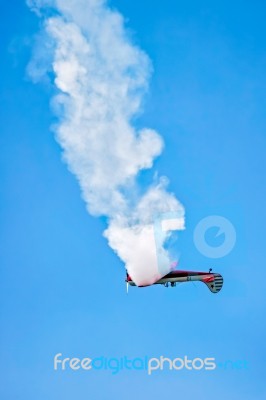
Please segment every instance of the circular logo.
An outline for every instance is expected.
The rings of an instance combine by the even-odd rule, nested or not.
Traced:
[[[235,245],[236,241],[236,232],[234,227],[232,223],[227,219],[221,216],[209,216],[202,219],[197,225],[194,231],[194,243],[199,252],[205,256],[209,258],[221,258],[225,256],[231,252]],[[206,232],[212,228],[216,228],[219,230],[215,235],[217,239],[220,235],[224,235],[224,241],[218,246],[212,246],[206,242]]]

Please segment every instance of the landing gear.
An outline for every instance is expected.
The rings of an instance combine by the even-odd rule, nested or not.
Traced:
[[[163,287],[169,287],[169,283],[170,283],[171,287],[175,287],[176,286],[176,282],[165,282],[163,285],[165,286]]]

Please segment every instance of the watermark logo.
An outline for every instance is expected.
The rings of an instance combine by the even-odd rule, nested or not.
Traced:
[[[211,215],[200,220],[194,229],[192,234],[195,247],[201,254],[208,258],[214,259],[223,258],[231,252],[235,246],[236,242],[236,230],[232,223],[225,217],[218,215]],[[178,249],[175,243],[168,249],[166,249],[166,245],[167,239],[171,238],[173,234],[173,230],[177,232],[185,229],[184,222],[184,212],[182,211],[177,211],[162,213],[155,217],[153,226],[158,269],[162,276],[163,275],[169,273],[169,251],[175,250],[175,257]],[[215,232],[215,238],[216,243],[209,243],[207,237],[212,231]],[[176,234],[175,242],[178,238]]]
[[[175,231],[179,231],[184,229],[184,213],[183,209],[178,211],[168,212],[160,214],[154,219],[154,224],[153,224],[155,244],[157,259],[158,268],[159,272],[163,275],[167,274],[169,271],[169,258],[164,246],[166,239],[170,236],[170,232]]]
[[[194,231],[194,243],[199,252],[205,256],[213,259],[225,257],[227,255],[232,251],[235,245],[236,241],[236,233],[235,229],[233,225],[229,220],[224,217],[216,215],[217,216],[209,216],[201,220],[197,225]],[[217,228],[216,237],[217,238],[223,234],[224,239],[222,243],[217,246],[213,246],[207,243],[206,236],[207,231],[213,228]]]
[[[86,357],[82,358],[74,357],[63,357],[63,353],[59,353],[54,356],[53,367],[55,371],[104,371],[111,371],[112,375],[115,375],[122,371],[143,371],[149,375],[164,371],[213,371],[218,369],[229,370],[244,370],[248,369],[248,364],[246,360],[228,360],[220,362],[213,357],[199,358],[201,357],[191,358],[187,356],[171,358],[163,356],[157,357],[140,357],[130,358],[126,356],[118,358],[114,357],[109,358],[103,356],[94,358]]]
[[[162,356],[158,358],[153,358],[149,359],[148,370],[148,374],[151,375],[153,371],[157,370],[161,370],[161,371],[165,369],[170,370],[174,370],[179,371],[185,369],[190,371],[194,370],[198,371],[203,369],[206,370],[212,370],[216,369],[215,358],[204,358],[206,359],[199,358],[189,359],[186,355],[182,358],[176,357],[178,358],[171,359]]]
[[[163,356],[150,358],[146,356],[141,358],[130,358],[126,356],[119,358],[112,357],[112,358],[101,357],[93,358],[86,357],[81,359],[76,357],[71,358],[69,357],[63,357],[62,353],[59,353],[54,356],[54,370],[59,370],[63,371],[67,370],[71,370],[75,371],[80,370],[111,370],[112,374],[116,374],[122,370],[142,370],[147,371],[148,375],[150,375],[157,370],[174,370],[179,371],[185,369],[190,371],[194,370],[198,371],[203,369],[208,370],[214,370],[216,367],[215,358],[197,358],[191,359],[187,356],[171,359]]]

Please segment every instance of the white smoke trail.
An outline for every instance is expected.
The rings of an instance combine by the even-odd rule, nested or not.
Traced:
[[[28,6],[42,18],[43,28],[28,70],[31,77],[36,81],[52,70],[56,92],[52,102],[59,119],[56,129],[56,136],[64,151],[64,157],[70,169],[77,177],[89,212],[93,215],[106,215],[110,224],[104,233],[110,245],[125,263],[128,271],[135,282],[139,285],[152,283],[170,270],[171,259],[162,245],[168,233],[162,233],[159,245],[155,246],[153,219],[160,213],[179,210],[180,228],[184,227],[183,207],[174,196],[166,191],[165,178],[151,185],[141,197],[135,180],[140,171],[152,167],[153,161],[162,151],[163,143],[161,137],[153,130],[147,128],[137,131],[132,124],[132,119],[140,110],[143,92],[146,90],[151,67],[148,57],[139,48],[132,44],[125,29],[123,18],[119,13],[108,8],[104,0],[27,0]],[[158,269],[158,250],[164,261]]]

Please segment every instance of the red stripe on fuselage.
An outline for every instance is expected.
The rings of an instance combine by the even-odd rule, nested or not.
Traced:
[[[211,277],[213,274],[208,272],[204,272],[186,271],[181,271],[177,270],[179,271],[172,271],[166,275],[159,279],[164,279],[178,277],[183,277],[199,275],[206,275],[210,274]],[[126,280],[127,282],[133,281],[129,275],[127,273]]]

